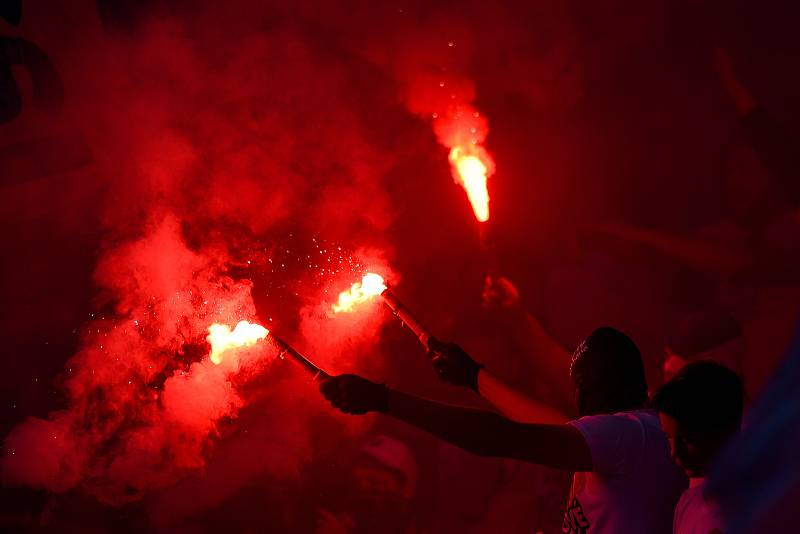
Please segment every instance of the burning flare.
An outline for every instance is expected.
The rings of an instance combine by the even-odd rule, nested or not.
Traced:
[[[460,146],[452,147],[449,154],[449,160],[452,166],[453,175],[456,182],[461,184],[466,192],[476,218],[480,222],[486,222],[489,218],[489,198],[487,186],[487,179],[495,170],[494,162],[486,149],[478,145],[464,147]]]
[[[349,290],[339,293],[338,302],[333,304],[332,308],[335,313],[352,311],[355,305],[369,300],[381,294],[386,288],[383,277],[374,273],[367,273],[363,277],[361,282],[354,283]]]
[[[222,355],[226,350],[247,346],[252,346],[260,340],[265,338],[269,333],[267,329],[260,325],[244,321],[240,321],[232,332],[229,326],[222,324],[214,323],[209,328],[209,334],[206,339],[211,344],[211,348],[210,358],[212,362],[218,365],[222,362]]]

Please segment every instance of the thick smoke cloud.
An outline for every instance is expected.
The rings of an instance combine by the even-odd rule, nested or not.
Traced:
[[[225,260],[219,249],[192,251],[181,238],[178,220],[172,216],[152,225],[139,240],[108,250],[98,266],[94,279],[115,301],[110,317],[99,318],[85,325],[81,351],[68,361],[63,383],[68,402],[67,409],[50,414],[46,420],[31,418],[13,430],[6,440],[3,467],[4,481],[63,491],[82,484],[104,502],[119,503],[138,498],[148,489],[174,483],[184,472],[204,466],[204,447],[221,419],[233,417],[245,402],[236,385],[268,364],[269,349],[263,347],[242,349],[229,355],[219,366],[204,357],[209,350],[205,339],[210,323],[232,324],[241,319],[255,319],[250,282],[234,280],[222,274]]]
[[[170,486],[207,465],[218,443],[258,460],[237,464],[238,475],[214,491],[212,501],[222,500],[246,480],[265,473],[278,477],[294,476],[309,456],[309,418],[320,412],[320,404],[299,399],[265,401],[259,390],[315,392],[297,372],[286,372],[268,342],[229,353],[220,366],[210,362],[205,338],[212,323],[260,322],[300,346],[318,352],[325,368],[354,368],[373,348],[384,317],[374,309],[352,318],[335,319],[329,309],[336,296],[369,268],[392,276],[386,260],[392,249],[381,235],[393,218],[381,179],[394,158],[375,143],[363,118],[365,103],[353,98],[363,75],[328,51],[319,38],[265,7],[246,9],[228,21],[210,6],[146,14],[130,32],[102,28],[90,2],[75,7],[81,28],[59,27],[59,34],[38,37],[55,48],[70,89],[63,118],[91,152],[90,178],[96,185],[71,202],[70,227],[85,217],[98,221],[101,240],[92,279],[96,290],[94,317],[81,327],[80,350],[67,361],[59,383],[65,397],[63,408],[42,417],[29,417],[7,435],[2,466],[4,484],[36,486],[60,493],[78,486],[105,503],[118,504],[139,500],[149,491]],[[249,402],[264,410],[250,436],[226,438],[221,432]],[[40,6],[28,16],[57,17],[59,11]],[[210,499],[177,498],[191,508]],[[381,358],[370,357],[369,368],[382,369]],[[57,130],[62,122],[39,124],[39,128]],[[268,305],[259,312],[253,290]]]

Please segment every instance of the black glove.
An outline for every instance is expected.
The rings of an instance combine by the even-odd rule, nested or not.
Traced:
[[[433,366],[439,378],[443,381],[451,384],[468,388],[478,393],[478,374],[483,365],[473,360],[457,343],[443,342],[435,338],[431,337],[428,342],[429,353]]]
[[[386,413],[388,406],[386,387],[382,384],[378,384],[357,375],[346,374],[329,377],[320,383],[319,389],[323,396],[336,408],[347,414],[358,415],[373,411]]]

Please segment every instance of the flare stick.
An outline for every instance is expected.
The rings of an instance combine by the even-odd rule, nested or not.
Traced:
[[[413,332],[424,347],[428,348],[428,342],[431,336],[428,332],[416,319],[391,291],[387,288],[381,294],[385,304],[399,320]]]
[[[489,220],[483,222],[479,222],[479,236],[481,247],[486,258],[487,270],[487,275],[493,277],[499,275],[500,270],[499,261],[497,256],[496,245],[494,237],[494,233]]]
[[[270,335],[280,351],[278,355],[282,360],[287,356],[288,356],[310,374],[314,380],[324,380],[330,376],[318,366],[300,353],[285,341],[271,333]]]

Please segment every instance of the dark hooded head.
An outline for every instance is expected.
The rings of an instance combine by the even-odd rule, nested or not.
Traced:
[[[669,439],[673,459],[692,477],[703,477],[707,468],[729,438],[739,431],[743,414],[744,394],[741,380],[735,372],[720,364],[709,361],[698,361],[686,365],[670,380],[653,394],[652,404],[660,413],[663,428]]]
[[[574,388],[576,405],[580,416],[612,413],[641,408],[647,400],[647,384],[642,359],[639,349],[629,337],[614,328],[602,327],[592,332],[577,348],[574,353],[570,370],[570,375]]]

